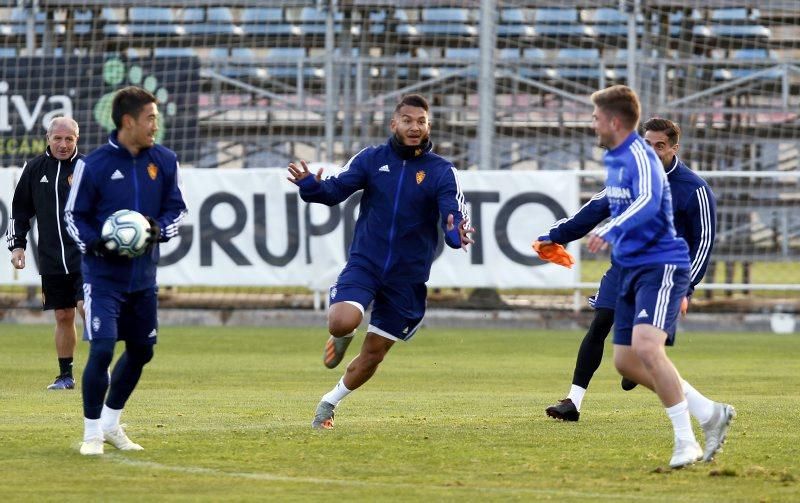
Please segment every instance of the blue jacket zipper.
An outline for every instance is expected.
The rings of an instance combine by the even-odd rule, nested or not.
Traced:
[[[393,244],[397,214],[400,200],[400,191],[404,177],[404,173],[406,165],[406,160],[403,160],[401,171],[397,186],[396,195],[392,217],[392,222],[389,234],[389,249],[383,271],[384,276],[389,268],[392,256]]]

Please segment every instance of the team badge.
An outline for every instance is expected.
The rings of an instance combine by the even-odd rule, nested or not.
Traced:
[[[337,288],[338,287],[334,286],[330,289],[330,296],[331,300],[335,299],[335,298],[337,294]]]
[[[101,324],[101,320],[96,315],[92,320],[92,328],[94,332],[98,332],[100,330]]]
[[[73,175],[71,173],[69,176],[68,174],[67,181],[69,186],[72,186],[73,179]]]
[[[158,174],[158,169],[156,165],[152,163],[149,163],[147,167],[147,171],[149,175],[152,180],[155,180]]]
[[[416,181],[418,185],[422,183],[425,178],[426,175],[425,171],[421,170],[416,173]]]

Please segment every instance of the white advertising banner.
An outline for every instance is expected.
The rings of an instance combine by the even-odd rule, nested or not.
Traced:
[[[353,234],[360,192],[334,208],[300,201],[296,187],[286,179],[286,169],[253,169],[247,170],[184,170],[182,176],[189,213],[179,237],[161,246],[159,283],[163,285],[212,285],[305,286],[320,290],[327,289],[335,280],[346,260],[347,246]],[[458,174],[470,210],[476,241],[466,252],[440,245],[440,252],[435,260],[428,285],[432,287],[496,287],[500,288],[553,287],[570,287],[579,281],[579,261],[573,269],[542,263],[531,249],[532,240],[557,220],[576,212],[579,203],[577,174],[571,172],[468,171]],[[17,170],[0,170],[0,224],[4,233],[7,227]],[[39,284],[34,257],[29,255],[27,270],[15,273],[8,259],[0,269],[0,283]],[[575,242],[569,249],[578,260],[579,247]]]

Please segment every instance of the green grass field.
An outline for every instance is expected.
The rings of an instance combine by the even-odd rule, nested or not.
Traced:
[[[585,400],[580,423],[560,423],[546,418],[542,410],[567,392],[581,332],[549,332],[533,330],[422,330],[412,343],[396,345],[374,379],[340,404],[334,431],[311,431],[310,421],[319,397],[338,381],[342,369],[327,370],[321,365],[322,329],[163,327],[157,351],[122,418],[132,439],[145,446],[145,452],[119,452],[108,445],[103,457],[87,458],[77,454],[82,432],[81,392],[49,392],[43,389],[54,374],[51,327],[3,325],[0,337],[0,497],[3,501],[92,500],[301,500],[341,498],[367,500],[671,501],[796,501],[800,496],[800,337],[763,334],[682,334],[671,355],[684,376],[708,396],[734,404],[740,414],[717,461],[671,472],[667,467],[672,445],[671,426],[655,396],[645,390],[621,391],[609,357],[603,363]],[[75,368],[80,374],[88,347],[81,343]]]

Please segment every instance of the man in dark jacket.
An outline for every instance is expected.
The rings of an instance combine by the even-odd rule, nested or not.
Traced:
[[[438,224],[443,229],[446,243],[451,248],[462,248],[473,242],[469,234],[475,231],[470,226],[463,196],[453,164],[432,152],[428,103],[421,95],[406,95],[396,107],[391,122],[392,135],[386,144],[365,148],[351,159],[338,174],[325,180],[321,179],[322,169],[315,175],[309,171],[305,162],[289,165],[290,181],[298,185],[302,200],[333,206],[343,201],[356,191],[364,190],[347,264],[330,290],[330,309],[328,315],[329,337],[322,360],[329,369],[340,363],[368,306],[372,305],[371,318],[360,353],[348,366],[345,374],[334,388],[321,399],[312,422],[313,429],[329,429],[333,427],[334,409],[345,396],[368,381],[395,341],[409,341],[420,326],[425,312],[426,286],[439,237]]]
[[[30,219],[37,217],[38,239],[38,269],[41,276],[43,310],[54,310],[56,322],[55,341],[59,366],[59,373],[54,382],[46,388],[52,390],[73,389],[75,385],[72,371],[74,350],[76,346],[75,312],[76,306],[83,317],[83,292],[80,268],[80,251],[67,232],[64,218],[64,209],[72,181],[75,165],[83,157],[78,151],[79,126],[72,118],[60,117],[50,121],[47,133],[47,147],[44,153],[25,164],[13,197],[11,218],[7,231],[8,247],[12,255],[11,262],[16,269],[24,269],[26,265],[27,234],[31,228]]]
[[[122,410],[141,377],[143,368],[152,358],[158,330],[156,269],[159,257],[158,244],[177,235],[180,222],[187,212],[180,188],[177,155],[172,151],[155,143],[158,121],[157,99],[145,89],[128,87],[117,92],[112,103],[112,117],[117,129],[110,135],[108,143],[94,151],[76,166],[75,179],[66,207],[67,228],[83,254],[82,265],[87,311],[84,338],[90,341],[89,355],[82,379],[84,422],[84,436],[80,451],[84,455],[99,455],[104,453],[104,440],[121,450],[142,450],[141,446],[128,438],[120,423]],[[148,218],[151,245],[144,254],[134,258],[120,256],[102,239],[100,230],[107,217],[121,208],[136,211]],[[125,340],[125,352],[121,355],[109,377],[109,370],[117,340]]]

